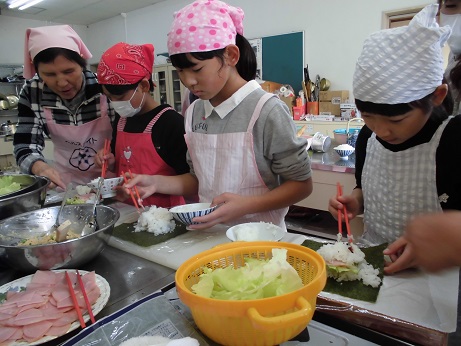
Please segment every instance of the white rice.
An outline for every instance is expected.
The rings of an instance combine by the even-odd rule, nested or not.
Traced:
[[[334,149],[341,150],[354,150],[355,148],[348,144],[342,144],[340,145],[335,147]]]
[[[91,191],[91,187],[84,185],[77,185],[75,188],[78,195],[85,195],[90,193]]]
[[[257,241],[266,240],[270,241],[275,240],[280,229],[279,227],[275,225],[270,223],[260,222],[255,222],[253,223],[247,223],[235,226],[233,232],[234,236],[237,241]]]
[[[175,223],[173,218],[173,214],[167,209],[155,206],[151,206],[148,210],[144,211],[140,216],[134,230],[136,232],[146,231],[158,235],[165,234],[173,231],[175,227]]]
[[[338,242],[325,244],[320,248],[317,251],[324,259],[328,263],[334,264],[335,261],[343,262],[348,266],[354,266],[358,267],[358,274],[351,271],[343,272],[339,274],[329,270],[327,271],[328,277],[334,278],[337,282],[346,281],[362,280],[363,284],[374,287],[378,287],[381,282],[381,278],[379,276],[379,270],[366,262],[365,255],[357,245],[352,244],[353,253],[349,249],[349,244],[341,241],[336,241]]]

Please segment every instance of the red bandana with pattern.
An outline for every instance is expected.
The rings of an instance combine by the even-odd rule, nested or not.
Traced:
[[[98,65],[97,74],[99,84],[120,85],[127,85],[134,84],[145,78],[150,79],[153,70],[154,56],[154,47],[152,44],[132,45],[126,43],[120,42],[110,48],[104,52]]]

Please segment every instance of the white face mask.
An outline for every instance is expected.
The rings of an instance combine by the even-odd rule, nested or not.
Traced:
[[[440,25],[443,26],[449,25],[452,31],[450,36],[447,41],[451,51],[455,56],[461,55],[461,14],[451,14],[451,15],[440,13]]]
[[[137,88],[136,88],[133,94],[129,100],[123,101],[111,101],[111,103],[114,109],[120,116],[124,118],[131,117],[137,114],[141,109],[144,99],[145,93],[143,93],[143,96],[141,101],[139,107],[135,108],[132,106],[131,101],[134,96],[136,92]]]

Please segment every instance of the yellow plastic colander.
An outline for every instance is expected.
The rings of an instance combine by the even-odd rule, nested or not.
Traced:
[[[326,267],[323,258],[313,250],[299,245],[282,242],[235,242],[216,247],[198,254],[184,262],[177,270],[175,278],[178,295],[182,302],[189,307],[195,322],[199,329],[208,337],[219,344],[240,346],[251,345],[276,345],[284,342],[296,336],[306,327],[312,318],[315,308],[317,295],[324,287],[326,283]],[[191,286],[198,282],[205,266],[212,269],[230,266],[237,268],[244,265],[244,259],[249,257],[263,260],[272,258],[272,248],[287,248],[287,260],[295,269],[303,282],[303,287],[295,291],[276,297],[239,301],[220,300],[198,296],[192,292]]]

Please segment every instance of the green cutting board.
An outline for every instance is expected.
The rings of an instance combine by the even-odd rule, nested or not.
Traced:
[[[149,247],[166,241],[187,232],[186,226],[180,223],[176,222],[176,225],[173,231],[165,234],[157,235],[146,231],[138,232],[134,232],[135,224],[137,223],[124,223],[119,225],[115,227],[112,236],[113,236],[122,240],[130,242],[142,247]]]
[[[374,303],[377,299],[384,275],[384,259],[383,250],[387,248],[388,243],[386,243],[375,246],[361,248],[365,255],[367,262],[379,270],[379,276],[381,279],[381,284],[376,288],[363,284],[361,280],[337,282],[334,278],[328,278],[326,285],[323,291],[340,295],[346,297]],[[309,240],[305,240],[301,245],[305,246],[316,251],[326,243]]]

